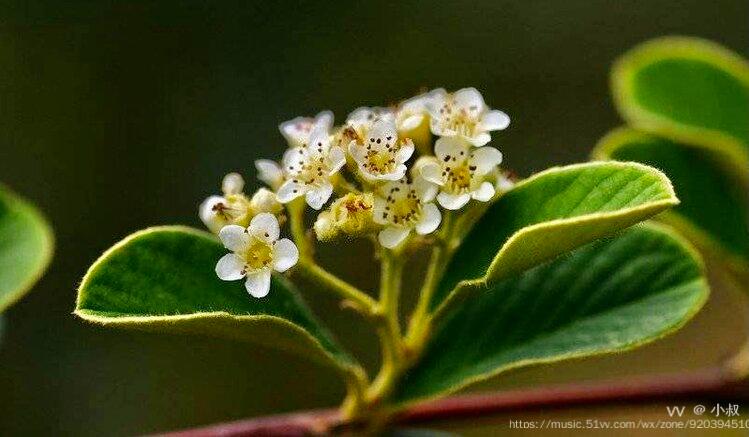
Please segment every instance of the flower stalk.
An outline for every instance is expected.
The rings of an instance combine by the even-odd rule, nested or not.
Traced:
[[[403,261],[400,257],[398,252],[389,250],[383,250],[381,256],[380,300],[377,305],[377,333],[381,343],[382,357],[381,369],[369,389],[367,397],[369,402],[375,404],[379,403],[384,397],[388,396],[402,367],[403,357],[403,348],[398,311],[403,269]]]

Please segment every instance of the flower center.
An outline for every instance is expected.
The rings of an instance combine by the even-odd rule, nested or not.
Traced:
[[[256,240],[246,251],[243,257],[251,271],[256,271],[265,268],[270,267],[273,260],[273,249],[271,245],[261,240]]]
[[[229,222],[237,220],[243,217],[248,213],[247,202],[243,199],[235,195],[226,196],[226,202],[221,202],[216,204],[212,207],[212,211],[216,213],[216,215]]]
[[[320,185],[325,179],[325,175],[329,173],[329,168],[322,153],[310,156],[306,155],[300,149],[298,161],[288,166],[288,172],[294,183],[306,185]]]
[[[393,224],[402,226],[414,223],[417,221],[421,213],[422,207],[421,202],[417,195],[415,190],[411,188],[395,187],[391,189],[386,201],[387,205],[383,214],[383,218],[393,223]],[[404,196],[403,189],[408,190]]]
[[[440,109],[440,113],[441,117],[440,122],[440,127],[444,130],[452,130],[458,134],[470,137],[474,135],[478,122],[478,117],[467,109],[463,108],[458,109],[449,103],[445,103]],[[478,108],[470,107],[472,111]]]
[[[370,173],[377,174],[385,174],[393,172],[396,166],[395,153],[391,149],[376,151],[371,149],[367,151],[365,167]]]
[[[445,185],[446,191],[454,193],[462,193],[466,191],[470,188],[475,169],[464,163],[463,164],[451,167],[449,166],[444,167],[442,174],[445,179]]]

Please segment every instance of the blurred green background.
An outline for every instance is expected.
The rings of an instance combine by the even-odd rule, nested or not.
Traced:
[[[276,126],[280,121],[330,108],[340,121],[358,105],[381,105],[407,97],[423,88],[477,86],[491,106],[508,111],[514,122],[493,142],[504,151],[506,165],[524,176],[552,165],[587,160],[589,150],[604,133],[621,123],[610,102],[607,72],[614,58],[640,41],[665,34],[686,34],[711,38],[745,55],[749,54],[749,4],[746,0],[690,1],[560,1],[397,2],[93,1],[5,1],[0,1],[0,180],[36,202],[46,212],[57,233],[57,252],[50,271],[29,296],[6,313],[5,337],[0,344],[0,435],[124,435],[173,429],[296,409],[336,405],[343,391],[335,375],[290,356],[253,346],[210,339],[111,331],[86,325],[72,316],[76,285],[91,262],[105,249],[132,231],[151,225],[178,223],[199,226],[195,208],[205,196],[218,191],[223,173],[238,170],[254,185],[253,159],[279,156],[285,146]],[[721,287],[700,316],[677,336],[631,354],[514,372],[473,389],[522,386],[703,367],[718,360],[740,342],[745,319],[742,297]],[[352,313],[340,312],[329,298],[308,289],[304,295],[340,335],[342,342],[370,364],[377,364],[375,340]],[[324,248],[321,258],[350,281],[367,285],[376,274],[363,256],[354,265],[350,256],[368,252],[367,246]]]

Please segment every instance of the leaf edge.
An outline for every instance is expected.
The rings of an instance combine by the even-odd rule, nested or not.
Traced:
[[[56,242],[54,232],[50,223],[42,212],[28,200],[20,195],[4,184],[0,183],[0,196],[9,199],[13,202],[14,211],[20,211],[31,216],[34,221],[39,225],[45,242],[41,260],[34,268],[33,274],[29,275],[15,291],[8,294],[10,297],[0,300],[0,313],[2,313],[15,304],[33,288],[37,283],[43,277],[51,263],[56,249]]]
[[[572,226],[601,219],[614,219],[625,216],[634,212],[646,212],[658,209],[662,210],[680,204],[670,179],[661,171],[653,167],[635,162],[623,162],[610,160],[574,164],[565,166],[556,166],[537,173],[517,183],[513,190],[548,174],[561,170],[575,169],[585,167],[605,166],[636,167],[651,172],[659,178],[670,197],[636,206],[609,212],[601,212],[569,218],[557,219],[539,223],[521,228],[512,234],[502,245],[495,255],[486,271],[482,277],[461,280],[455,286],[434,310],[435,317],[440,317],[453,305],[458,303],[472,293],[481,290],[504,276],[496,276],[497,265],[504,254],[526,235],[555,227]],[[644,220],[638,220],[630,225],[619,229],[617,231],[625,229]],[[607,233],[591,240],[595,240],[611,233]]]
[[[645,41],[632,48],[616,59],[611,69],[609,81],[614,104],[621,117],[633,126],[648,133],[654,133],[684,144],[713,150],[725,156],[724,163],[739,177],[744,181],[749,181],[749,175],[744,171],[749,165],[749,154],[742,145],[743,141],[730,135],[710,129],[686,125],[641,107],[633,97],[631,99],[634,73],[639,67],[656,59],[675,56],[706,62],[726,71],[749,87],[749,63],[740,56],[729,49],[715,42],[701,38],[684,36],[666,36]]]
[[[326,359],[324,363],[346,374],[358,367],[354,362],[344,362],[338,359],[329,351],[324,348],[320,342],[305,329],[298,325],[281,317],[269,315],[235,315],[224,311],[208,312],[198,312],[189,314],[167,315],[108,317],[97,315],[97,312],[80,308],[82,291],[100,266],[110,257],[120,249],[136,238],[158,231],[178,231],[188,233],[212,240],[217,241],[213,234],[189,226],[179,225],[161,225],[144,228],[128,235],[104,251],[88,269],[84,275],[76,291],[76,303],[72,314],[90,323],[101,326],[112,326],[127,329],[156,332],[147,328],[160,323],[172,323],[182,321],[195,321],[216,318],[238,322],[250,322],[269,321],[278,322],[306,339],[311,347]],[[211,337],[219,337],[211,334],[202,334]],[[316,362],[323,361],[316,359],[310,359]]]
[[[671,335],[683,328],[704,306],[711,292],[706,273],[705,263],[697,250],[687,239],[670,226],[650,220],[640,224],[639,226],[648,227],[667,234],[694,260],[701,273],[700,277],[689,282],[702,284],[700,296],[688,313],[680,321],[655,335],[619,348],[588,353],[572,353],[558,356],[551,358],[522,360],[467,379],[462,383],[428,396],[416,397],[396,404],[398,408],[405,408],[414,404],[449,395],[479,382],[495,377],[503,373],[526,367],[550,364],[566,361],[572,361],[598,357],[628,352],[662,339]]]
[[[745,279],[749,278],[749,260],[746,260],[724,248],[723,244],[685,216],[674,211],[664,211],[654,218],[656,220],[680,231],[700,249],[704,250],[711,256],[721,260],[732,271],[741,278]],[[591,158],[597,160],[611,160],[611,154],[626,142],[634,138],[647,139],[658,136],[642,132],[627,126],[621,126],[612,130],[601,138],[591,152]]]

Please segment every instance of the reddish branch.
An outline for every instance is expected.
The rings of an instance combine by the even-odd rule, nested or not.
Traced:
[[[560,385],[534,389],[524,389],[485,394],[459,396],[421,403],[406,410],[395,419],[398,424],[410,424],[460,419],[497,414],[511,411],[556,408],[595,404],[663,402],[669,400],[699,400],[712,399],[749,400],[749,391],[746,384],[735,382],[734,375],[727,373],[725,369],[718,368],[690,373],[605,382]],[[341,426],[340,418],[336,410],[314,410],[306,412],[287,414],[221,424],[166,434],[171,437],[256,436],[304,436],[324,433]]]

